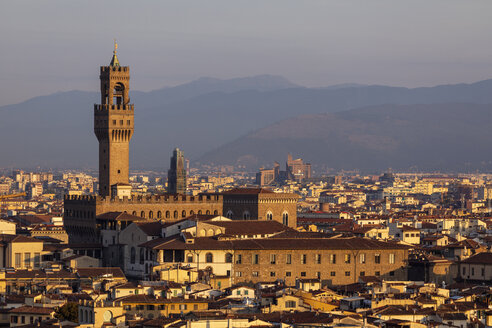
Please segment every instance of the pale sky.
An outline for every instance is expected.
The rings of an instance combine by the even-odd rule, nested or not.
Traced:
[[[298,84],[315,87],[344,83],[380,84],[412,87],[477,81],[492,78],[492,1],[416,0],[338,0],[267,0],[87,1],[0,0],[0,105],[15,103],[40,95],[69,90],[98,90],[98,66],[110,64],[114,38],[118,39],[120,64],[132,67],[131,89],[146,91],[179,84],[204,76],[230,78],[266,74],[281,75]]]

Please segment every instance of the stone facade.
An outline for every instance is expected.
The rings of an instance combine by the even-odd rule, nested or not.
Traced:
[[[133,134],[134,128],[134,106],[129,103],[129,88],[130,72],[129,67],[120,67],[116,57],[116,49],[115,51],[110,66],[103,66],[100,68],[101,98],[101,104],[94,105],[94,131],[99,142],[99,194],[103,196],[109,196],[111,191],[111,186],[119,183],[128,184],[129,172],[129,143]]]
[[[65,212],[64,223],[71,242],[95,242],[99,241],[95,218],[99,215],[108,212],[124,212],[144,218],[155,219],[161,220],[165,222],[170,222],[182,219],[195,214],[221,215],[222,211],[222,196],[217,194],[211,195],[205,194],[200,196],[178,195],[169,195],[142,197],[136,197],[120,199],[106,197],[92,196],[67,196],[64,202]]]
[[[347,250],[327,249],[311,250],[288,249],[284,250],[259,250],[235,250],[235,257],[233,278],[235,283],[253,281],[251,282],[273,281],[280,279],[285,280],[287,285],[294,285],[297,279],[319,279],[326,285],[343,285],[357,282],[360,276],[379,276],[386,279],[405,280],[407,276],[404,266],[408,253],[405,249],[381,249]],[[242,263],[237,263],[240,256]],[[361,257],[366,257],[362,262]],[[379,263],[377,263],[377,257],[379,257]],[[335,263],[333,261],[335,256]]]
[[[223,193],[223,216],[227,217],[234,220],[273,220],[293,228],[297,227],[297,203],[299,196],[295,194],[285,193],[275,193],[266,189],[246,188],[240,188],[229,191]]]

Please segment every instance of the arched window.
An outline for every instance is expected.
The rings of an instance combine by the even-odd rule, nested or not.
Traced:
[[[85,310],[85,321],[88,322],[89,322],[89,311],[87,310]]]
[[[93,312],[91,311],[89,311],[89,317],[88,321],[89,323],[93,323]]]
[[[166,217],[166,218],[170,218],[170,211],[166,211],[166,215],[165,213]]]
[[[131,249],[130,260],[131,264],[135,264],[135,262],[136,252],[134,247],[131,247]]]
[[[230,253],[226,253],[225,256],[225,262],[228,263],[232,263],[232,254]]]
[[[143,218],[145,218],[145,212],[143,211],[142,210],[140,216]]]
[[[144,260],[145,252],[144,248],[140,248],[140,251],[139,254],[140,252],[139,256],[140,254],[139,260],[140,264],[144,264]]]
[[[149,218],[152,219],[153,219],[153,211],[149,211]]]
[[[178,211],[175,210],[174,213],[173,217],[176,219],[178,218]]]
[[[272,219],[273,221],[273,216],[272,212],[268,211],[270,212],[267,212],[266,217],[266,219],[271,221]]]
[[[193,216],[195,214],[193,210],[190,211],[190,216]]]
[[[221,229],[217,229],[215,234],[217,235],[222,234],[222,230]]]
[[[210,211],[208,209],[206,212],[206,215],[210,215]]]
[[[132,214],[133,216],[137,216],[137,212],[135,211],[133,211]]]
[[[213,214],[216,215],[218,215],[218,211],[216,209]]]
[[[232,219],[233,215],[233,213],[230,209],[226,214],[226,217],[230,219]]]
[[[208,232],[208,236],[213,236],[214,234],[214,233],[213,229],[209,229]]]
[[[251,216],[249,212],[250,211],[244,211],[243,214],[243,218],[244,220],[248,220],[252,217]]]
[[[185,218],[186,216],[186,212],[184,209],[182,212],[182,218]]]
[[[158,211],[157,213],[157,217],[158,219],[162,218],[162,214],[161,211]]]
[[[207,252],[205,258],[206,262],[207,263],[213,263],[213,254],[209,252],[208,254]]]
[[[206,230],[205,229],[201,229],[200,232],[200,237],[205,237],[206,235]]]
[[[200,209],[198,212],[198,215],[202,215],[202,211]]]
[[[287,226],[288,226],[289,222],[288,213],[286,212],[284,212],[282,216],[283,224]]]

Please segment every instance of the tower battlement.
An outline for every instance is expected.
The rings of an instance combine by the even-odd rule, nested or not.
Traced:
[[[125,104],[127,105],[119,104],[115,104],[111,105],[107,104],[94,104],[94,110],[95,114],[101,112],[106,112],[112,110],[132,111],[134,111],[134,104]]]
[[[100,68],[100,72],[101,74],[105,73],[114,72],[122,72],[129,73],[130,69],[129,66],[101,66]]]
[[[118,198],[99,196],[77,195],[65,195],[64,200],[67,202],[92,204],[96,203],[100,205],[107,204],[173,204],[196,203],[213,203],[222,202],[223,198],[222,194],[203,194],[195,196],[187,195],[180,195],[164,194],[166,195],[137,196]]]

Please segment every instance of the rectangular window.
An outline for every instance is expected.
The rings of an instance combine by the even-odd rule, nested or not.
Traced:
[[[375,274],[375,276],[380,276],[380,271],[376,271]]]
[[[235,275],[236,273],[236,277],[241,277],[242,276],[242,272],[238,271],[236,271]]]
[[[321,264],[321,254],[316,254],[315,258],[316,264]]]
[[[481,276],[484,277],[485,277],[485,269],[483,268],[481,268]]]
[[[276,272],[270,272],[270,277],[275,277],[276,276]]]
[[[24,253],[24,265],[26,268],[31,267],[31,253]]]
[[[113,125],[116,125],[116,120],[111,121],[113,122]]]
[[[291,254],[287,254],[286,259],[286,264],[291,264],[292,262],[292,256]]]
[[[465,275],[466,273],[466,269],[464,266],[462,269],[462,275]]]
[[[187,310],[187,304],[180,304],[179,309],[182,310]]]
[[[302,254],[301,257],[301,264],[307,264],[307,256],[306,254]]]
[[[259,264],[259,254],[253,254],[253,258],[252,263],[255,264]]]
[[[316,275],[317,279],[321,279],[321,272],[317,272]]]
[[[285,274],[286,277],[290,277],[291,276],[291,272],[289,271],[288,270]]]
[[[348,264],[351,262],[351,255],[349,254],[345,254],[344,261],[347,265]]]
[[[147,310],[154,310],[154,305],[147,305]]]
[[[239,289],[236,291],[236,295],[239,296],[241,295],[241,291]]]
[[[345,274],[345,276],[350,276],[350,271],[346,271]]]
[[[125,304],[124,309],[128,311],[131,310],[131,305],[126,305]]]
[[[471,275],[474,276],[475,275],[475,271],[473,266],[471,269]]]
[[[236,257],[236,264],[241,264],[242,262],[242,256],[241,254],[237,254]]]
[[[395,262],[395,255],[394,253],[390,253],[389,256],[389,262],[390,264],[394,264]]]
[[[123,122],[125,121],[121,120],[120,121],[120,125],[123,125]]]
[[[381,258],[380,254],[375,254],[375,262],[376,264],[380,264],[381,262]]]
[[[158,310],[165,310],[165,305],[161,304],[159,305],[158,306]]]
[[[127,120],[127,125],[130,126],[131,125],[131,121],[129,120]]]
[[[334,277],[335,275],[336,277],[336,272],[335,271],[331,271],[330,274],[330,276]]]
[[[390,276],[394,276],[395,275],[395,271],[390,271],[389,274]]]
[[[361,271],[360,274],[360,276],[365,276],[365,272],[363,271]]]
[[[244,295],[248,295],[249,293],[248,289],[247,291],[246,289],[244,292]]]
[[[195,309],[193,310],[198,310],[198,305],[196,304],[194,304],[193,308]]]
[[[39,268],[40,266],[41,254],[39,253],[34,253],[34,266],[35,268]]]
[[[331,254],[330,257],[330,264],[336,264],[336,254]]]
[[[253,271],[252,274],[253,277],[258,277],[259,276],[259,272],[257,271]]]
[[[15,266],[16,268],[20,268],[21,266],[22,258],[22,254],[20,253],[15,253]]]
[[[305,277],[306,276],[306,272],[301,272],[301,277]]]
[[[359,256],[360,262],[360,264],[365,264],[366,262],[366,257],[365,253],[361,253]]]
[[[270,263],[272,264],[276,264],[276,254],[271,254]]]

